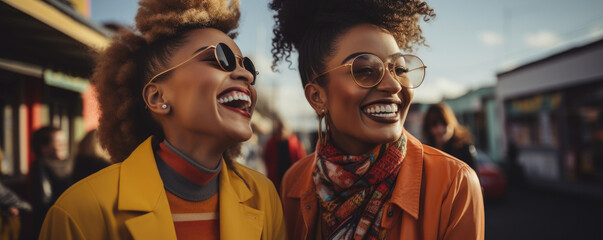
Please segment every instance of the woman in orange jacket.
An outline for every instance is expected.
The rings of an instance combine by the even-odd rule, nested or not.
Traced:
[[[136,18],[138,33],[126,30],[119,33],[100,58],[92,80],[97,87],[101,113],[100,123],[98,131],[101,143],[107,148],[114,162],[118,162],[78,182],[64,193],[50,209],[43,226],[40,239],[280,239],[286,238],[281,203],[273,184],[262,175],[233,161],[239,144],[252,136],[250,122],[257,98],[254,86],[257,73],[250,59],[242,56],[240,50],[231,37],[239,19],[238,1],[217,0],[205,1],[171,0],[142,0]]]
[[[419,87],[424,79],[426,67],[418,57],[400,51],[411,51],[413,47],[424,42],[419,19],[429,20],[435,16],[433,9],[421,0],[366,0],[356,1],[334,0],[299,1],[293,0],[273,0],[270,7],[277,12],[272,51],[275,62],[289,57],[292,50],[297,50],[300,75],[307,100],[319,116],[319,142],[314,153],[300,160],[292,166],[283,179],[281,193],[287,230],[291,239],[484,239],[484,208],[479,181],[474,171],[463,162],[440,151],[422,144],[404,129],[403,125],[413,96],[413,89]],[[327,130],[322,134],[322,125]]]

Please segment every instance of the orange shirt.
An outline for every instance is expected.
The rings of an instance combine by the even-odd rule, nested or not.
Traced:
[[[484,239],[484,209],[481,189],[477,175],[470,167],[461,161],[451,156],[433,148],[422,144],[413,136],[406,132],[408,138],[407,147],[407,153],[401,167],[391,199],[384,206],[384,212],[381,224],[387,231],[387,239],[423,239],[427,240],[448,239],[468,240],[475,239]],[[311,154],[295,163],[284,176],[281,191],[281,198],[283,203],[285,222],[289,239],[315,239],[317,235],[318,203],[312,178],[312,171],[315,166],[315,154]]]
[[[167,191],[166,192],[178,240],[179,239],[200,239],[200,235],[204,239],[219,239],[219,225],[218,202],[218,193],[206,200],[201,202],[194,202],[185,200]]]
[[[203,239],[214,240],[219,240],[219,219],[218,196],[217,189],[211,190],[207,196],[212,196],[207,199],[198,201],[190,201],[180,197],[171,192],[166,184],[166,193],[176,233],[178,239],[199,239],[201,235]],[[179,194],[186,194],[186,192],[203,190],[207,192],[210,181],[218,176],[219,170],[214,170],[211,172],[202,169],[191,162],[184,159],[185,156],[178,152],[171,146],[161,143],[157,152],[160,161],[167,163],[159,167],[170,168],[175,171],[164,171],[168,176],[181,175],[191,183],[183,184],[179,190],[184,191]],[[165,185],[167,181],[173,180],[173,178],[163,179]]]

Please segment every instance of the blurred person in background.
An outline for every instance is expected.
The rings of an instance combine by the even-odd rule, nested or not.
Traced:
[[[35,158],[31,167],[30,178],[31,189],[32,193],[34,233],[38,233],[42,225],[45,215],[49,209],[63,192],[72,184],[72,175],[73,163],[68,157],[68,150],[66,137],[64,132],[57,128],[50,126],[46,126],[35,131],[32,136],[31,147],[35,155]]]
[[[281,181],[285,173],[291,165],[306,155],[306,151],[304,146],[294,133],[290,130],[279,116],[275,116],[273,120],[273,128],[272,135],[266,143],[263,154],[266,165],[268,178],[272,180],[275,185],[280,188]]]
[[[458,121],[450,107],[443,103],[431,104],[425,114],[422,128],[425,144],[432,146],[461,160],[471,167],[473,170],[477,171],[476,154],[476,149],[472,142],[471,136],[468,130],[457,122]]]
[[[236,161],[259,172],[266,175],[266,166],[264,161],[262,157],[262,148],[259,141],[259,134],[265,134],[265,131],[255,123],[252,121],[251,126],[253,133],[250,139],[246,141],[241,144],[241,152]]]
[[[298,53],[299,69],[306,99],[318,115],[319,142],[314,153],[299,160],[288,170],[283,179],[281,194],[289,239],[453,239],[464,240],[484,238],[484,206],[478,178],[475,172],[463,162],[422,143],[403,128],[414,93],[424,80],[426,65],[416,56],[403,53],[424,42],[419,21],[432,19],[435,15],[432,8],[422,0],[403,0],[393,1],[371,0],[348,1],[342,0],[272,0],[270,7],[276,11],[273,44],[273,67],[280,60],[290,58],[292,50]],[[323,136],[322,125],[327,130]]]
[[[97,130],[90,130],[84,137],[80,142],[78,146],[78,150],[75,159],[75,164],[73,172],[73,177],[74,183],[108,166],[112,164],[110,160],[110,156],[108,153],[100,144],[97,132]]]
[[[32,211],[31,205],[27,202],[23,200],[15,193],[7,187],[0,181],[0,239],[7,240],[14,240],[19,239],[19,232],[21,227],[21,223],[20,214],[24,213],[28,213]],[[0,147],[0,163],[4,162],[3,161],[3,153]]]
[[[271,181],[261,174],[236,162],[239,144],[249,139],[252,134],[250,123],[257,97],[254,85],[257,73],[251,59],[242,56],[241,51],[233,40],[240,16],[239,1],[142,0],[135,19],[137,31],[124,30],[117,34],[108,48],[101,54],[91,80],[97,88],[100,113],[98,133],[102,145],[109,151],[112,161],[118,162],[80,181],[66,191],[49,211],[44,223],[40,239],[285,239],[285,233],[281,203],[276,190]]]

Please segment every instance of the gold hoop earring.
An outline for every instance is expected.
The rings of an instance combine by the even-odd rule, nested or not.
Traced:
[[[325,109],[321,109],[321,111],[319,115],[319,119],[318,134],[318,142],[322,145],[320,146],[325,146],[326,142],[326,136],[323,136],[322,129],[322,122],[326,115],[327,115]],[[325,121],[325,124],[326,126],[326,122]],[[324,120],[326,121],[326,119]],[[327,130],[326,128],[325,130]]]

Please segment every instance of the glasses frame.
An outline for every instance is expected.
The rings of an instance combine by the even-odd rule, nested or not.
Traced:
[[[220,45],[229,49],[231,49],[226,44],[222,43],[218,43],[217,45],[212,45],[208,46],[204,49],[196,53],[192,56],[180,63],[159,73],[154,76],[148,81],[146,85],[150,84],[154,80],[160,76],[169,72],[187,63],[209,49],[214,49],[214,57],[216,61],[222,70],[227,72],[231,72],[235,70],[237,65],[239,64],[248,71],[245,67],[244,62],[245,59],[249,59],[253,66],[255,71],[255,66],[251,60],[247,57],[243,57],[233,53],[235,57],[235,67],[233,70],[229,71],[221,64],[216,51],[218,45]],[[258,71],[253,72],[249,71],[253,74],[253,79],[251,85],[255,83],[256,78],[259,73]]]
[[[410,89],[414,89],[419,87],[423,82],[425,78],[425,73],[420,82],[417,86],[410,87],[403,84],[398,78],[395,73],[393,73],[394,69],[390,68],[390,64],[386,65],[379,57],[373,54],[365,53],[357,56],[352,59],[351,63],[344,64],[333,68],[315,76],[312,80],[314,83],[319,77],[343,67],[349,67],[350,72],[355,83],[359,86],[363,88],[371,88],[378,85],[383,79],[386,71],[382,71],[379,80],[375,84],[368,86],[364,86],[358,83],[353,73],[353,64],[356,59],[361,56],[368,55],[373,56],[380,60],[383,67],[387,69],[387,70],[392,76],[395,79],[402,85]],[[400,57],[406,57],[408,56],[417,58],[423,66],[417,67],[418,68],[409,69],[406,73],[419,69],[426,69],[427,67],[422,60],[418,56],[409,54],[405,54]],[[396,66],[393,63],[392,66]]]

